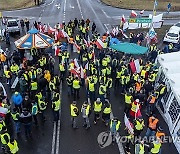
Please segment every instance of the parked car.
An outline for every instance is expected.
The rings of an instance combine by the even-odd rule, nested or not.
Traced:
[[[19,22],[15,19],[8,19],[6,27],[6,31],[10,33],[16,33],[20,34],[20,29],[18,23]]]
[[[177,44],[180,43],[180,22],[178,22],[178,23],[173,25],[166,34],[163,41],[166,42]]]

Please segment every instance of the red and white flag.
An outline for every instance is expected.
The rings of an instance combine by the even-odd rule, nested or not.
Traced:
[[[56,30],[57,29],[53,28],[49,25],[48,26],[48,34],[51,34],[55,32]]]
[[[140,11],[140,12],[141,16],[144,12],[144,10]]]
[[[75,57],[74,62],[75,68],[80,68],[76,58]]]
[[[88,61],[85,66],[85,69],[88,70],[89,65]]]
[[[60,48],[57,46],[55,46],[54,50],[55,48],[55,56],[59,56],[58,55],[60,52]]]
[[[82,79],[85,77],[84,71],[82,65],[80,68],[80,75]]]
[[[80,77],[80,72],[76,69],[71,69],[70,72],[76,76]]]
[[[105,48],[104,47],[104,43],[100,40],[102,39],[97,39],[96,43],[95,43],[99,49]]]
[[[131,12],[131,17],[137,17],[137,13],[133,10]]]
[[[79,47],[75,41],[74,44],[75,48],[76,47],[78,53],[80,50],[80,45]],[[76,52],[76,50],[73,51]]]
[[[124,23],[126,22],[125,16],[123,15],[121,19],[121,22]]]
[[[135,118],[135,119],[141,117],[142,117],[141,110],[140,112],[140,107],[138,106],[141,106],[137,103],[136,107]]]
[[[115,37],[116,34],[116,30],[117,29],[113,28],[112,33]]]
[[[134,131],[131,123],[127,117],[125,113],[124,117],[124,121],[126,128],[131,132],[129,133],[134,134]]]
[[[115,35],[118,35],[119,31],[118,25],[116,28],[116,32]]]

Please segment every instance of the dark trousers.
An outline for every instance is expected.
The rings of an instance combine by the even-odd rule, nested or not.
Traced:
[[[77,99],[81,98],[79,96],[79,90],[81,89],[75,89],[74,87],[74,99],[75,101],[77,97]]]
[[[53,111],[54,122],[55,121],[56,123],[59,119],[59,110],[57,111]]]
[[[33,117],[35,125],[38,125],[37,116],[38,115],[33,115]]]
[[[26,137],[29,137],[31,134],[31,123],[26,123],[28,124],[24,124],[25,133]]]
[[[131,108],[131,104],[129,104],[125,103],[124,113],[125,111],[126,115],[129,115],[129,112]]]
[[[101,118],[100,117],[100,113],[98,112],[94,112],[94,122],[97,122],[97,119]]]

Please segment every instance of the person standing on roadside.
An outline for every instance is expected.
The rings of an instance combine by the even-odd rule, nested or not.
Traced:
[[[21,24],[22,31],[24,31],[24,25],[25,27],[24,20],[22,18],[20,21],[20,26]]]
[[[29,25],[30,23],[28,19],[26,18],[24,22],[26,27],[27,33],[29,30]]]

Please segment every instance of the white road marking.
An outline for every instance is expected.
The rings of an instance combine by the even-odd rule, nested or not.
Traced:
[[[89,2],[89,6],[96,17],[99,23],[99,24],[105,33],[106,31],[104,27],[97,14],[92,6],[89,1],[90,0],[86,0],[87,2],[88,4]]]
[[[101,9],[104,14],[107,18],[111,18],[112,17],[108,16],[106,12],[102,9]]]
[[[60,103],[59,117],[58,124],[57,133],[56,146],[56,154],[59,154],[60,144],[60,131],[61,119],[60,121],[61,115],[61,110],[62,112],[61,108],[61,104]],[[60,101],[62,104],[61,100],[62,96],[62,83],[61,81],[60,88]]]
[[[51,2],[47,4],[46,3],[42,6],[48,6],[54,3],[55,0],[52,0]]]
[[[52,146],[51,154],[54,154],[55,146],[56,132],[56,123],[54,123],[53,133]]]
[[[82,19],[83,19],[83,17],[82,10],[80,5],[79,0],[77,0],[78,8],[79,8]]]
[[[63,16],[63,22],[65,22],[66,10],[66,6],[67,0],[64,1]]]
[[[60,3],[55,5],[57,8],[58,9],[60,9]]]
[[[108,32],[109,30],[109,29],[107,25],[110,25],[108,24],[104,24],[105,27]]]

